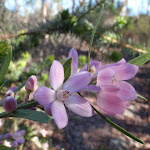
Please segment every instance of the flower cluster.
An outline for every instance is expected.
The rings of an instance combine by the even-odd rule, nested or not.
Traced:
[[[37,89],[33,95],[34,99],[40,104],[44,106],[44,110],[48,115],[52,115],[57,125],[60,129],[64,128],[68,123],[68,119],[66,111],[65,106],[73,112],[81,116],[86,117],[91,117],[94,113],[92,108],[90,104],[84,97],[80,96],[80,92],[85,90],[92,91],[96,93],[96,102],[99,108],[106,114],[119,116],[123,118],[122,114],[125,112],[125,108],[129,105],[129,101],[136,99],[137,94],[133,86],[125,81],[123,80],[128,80],[134,77],[138,70],[138,66],[134,65],[128,63],[123,59],[116,63],[102,66],[101,62],[95,61],[91,61],[89,64],[89,73],[87,70],[87,64],[77,73],[78,67],[78,54],[76,50],[72,49],[69,53],[69,58],[73,57],[72,58],[71,69],[71,76],[64,82],[64,69],[62,64],[58,60],[54,60],[50,69],[49,77],[51,89],[44,86]],[[92,83],[96,82],[96,86]]]
[[[13,134],[7,133],[3,135],[0,135],[0,142],[2,142],[4,140],[10,141],[11,142],[11,146],[14,148],[18,147],[20,145],[18,144],[23,144],[25,141],[23,135],[25,134],[25,130],[19,130],[19,129],[18,127],[17,132],[16,130]]]
[[[10,113],[16,110],[18,105],[17,102],[17,100],[15,98],[15,90],[19,87],[15,86],[11,88],[6,92],[4,101],[3,102],[3,107],[6,111]],[[30,76],[27,80],[25,84],[25,88],[27,93],[25,98],[24,103],[28,102],[29,98],[31,92],[35,90],[37,83],[37,79],[35,75],[31,75],[33,76]],[[36,110],[36,108],[34,107],[29,109]]]

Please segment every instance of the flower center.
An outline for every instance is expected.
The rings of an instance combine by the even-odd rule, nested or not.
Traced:
[[[96,73],[96,67],[94,65],[90,68],[89,72],[90,72],[92,76]]]
[[[70,97],[68,96],[72,96],[71,95],[68,91],[61,89],[62,90],[58,90],[56,93],[56,99],[60,101],[64,101]]]

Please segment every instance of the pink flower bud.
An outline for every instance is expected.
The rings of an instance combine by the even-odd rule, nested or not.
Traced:
[[[8,96],[4,99],[3,104],[3,106],[6,111],[10,113],[17,109],[17,103],[16,99],[10,96]]]
[[[15,86],[11,88],[6,92],[6,96],[9,96],[14,97],[14,91],[19,87]]]
[[[30,76],[27,80],[25,85],[25,89],[29,92],[30,92],[34,91],[37,83],[37,79],[35,75]]]

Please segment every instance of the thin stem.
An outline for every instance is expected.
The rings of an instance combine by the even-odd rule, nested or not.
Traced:
[[[129,137],[138,142],[144,144],[144,142],[139,139],[135,136],[133,135],[129,132],[124,129],[118,125],[116,124],[108,118],[106,117],[98,111],[95,107],[91,105],[98,115],[102,117],[105,121],[118,130]]]
[[[105,1],[106,0],[103,0],[101,1],[94,6],[94,7],[90,9],[82,15],[79,17],[77,21],[81,20],[83,18],[87,15],[92,11],[98,7],[98,6],[102,5]],[[77,13],[77,12],[76,11],[76,13]]]
[[[88,57],[88,62],[87,71],[89,71],[89,64],[91,51],[92,46],[94,38],[94,36],[96,32],[98,26],[101,19],[102,13],[104,8],[104,4],[102,4],[102,5],[99,16],[93,31],[92,34],[92,35],[89,48]]]

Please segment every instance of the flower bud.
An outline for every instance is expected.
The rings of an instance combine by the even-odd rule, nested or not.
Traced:
[[[19,87],[15,86],[11,88],[6,92],[6,96],[9,96],[14,97],[14,91]]]
[[[6,111],[10,113],[17,109],[17,103],[16,99],[10,96],[8,96],[4,99],[3,104],[3,106]]]
[[[25,89],[29,92],[30,92],[34,91],[37,83],[37,79],[35,75],[30,76],[27,80],[25,85]]]

